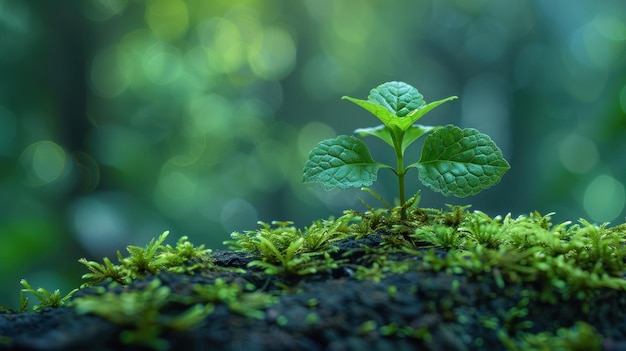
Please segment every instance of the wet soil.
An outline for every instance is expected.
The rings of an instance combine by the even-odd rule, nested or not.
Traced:
[[[239,283],[252,283],[260,290],[279,293],[278,302],[266,309],[263,318],[257,319],[231,312],[226,305],[218,304],[206,320],[194,329],[182,332],[164,330],[160,337],[166,341],[162,348],[172,350],[231,350],[235,351],[298,350],[505,350],[500,334],[506,328],[532,333],[573,326],[578,320],[589,323],[604,337],[601,347],[605,350],[626,350],[626,292],[604,291],[592,302],[590,310],[585,312],[580,303],[564,301],[554,304],[531,301],[526,318],[505,318],[506,312],[517,306],[527,286],[509,284],[499,288],[491,271],[480,277],[418,269],[395,273],[386,271],[381,281],[356,279],[350,264],[338,269],[300,277],[265,276],[262,272],[249,270],[245,274],[221,271],[197,272],[193,275],[162,273],[135,281],[126,289],[139,289],[157,277],[174,292],[183,294],[191,284],[209,284],[217,278]],[[71,308],[63,307],[36,312],[0,314],[0,350],[143,350],[149,348],[121,343],[120,334],[126,329],[93,315],[79,315]],[[364,246],[377,246],[381,240],[378,234],[362,240],[341,242],[336,257],[349,250],[362,250],[349,256],[351,265],[366,264],[372,258],[366,255]],[[252,258],[230,251],[213,252],[217,266],[244,268]],[[386,258],[396,260],[420,260],[419,256],[397,253]],[[78,292],[75,297],[94,292],[91,287]],[[487,322],[495,318],[501,322],[496,326]],[[515,323],[527,323],[521,327]]]

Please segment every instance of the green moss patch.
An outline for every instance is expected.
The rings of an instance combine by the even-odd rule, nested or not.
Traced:
[[[428,350],[532,350],[609,349],[625,339],[626,321],[625,239],[626,225],[596,225],[586,221],[553,223],[550,215],[500,216],[492,217],[464,206],[441,210],[410,207],[404,220],[399,209],[371,209],[364,213],[349,211],[338,219],[330,218],[299,229],[289,222],[261,223],[259,229],[233,234],[226,250],[208,250],[181,237],[174,246],[165,245],[166,233],[144,247],[128,246],[126,256],[118,252],[117,263],[105,258],[101,263],[80,259],[87,269],[86,282],[79,290],[62,298],[60,293],[46,293],[25,285],[23,303],[29,293],[40,299],[36,313],[6,309],[0,316],[0,349],[44,349],[32,345],[51,345],[50,340],[62,333],[66,337],[54,344],[57,350],[97,345],[100,349],[204,349],[208,344],[214,349],[289,350],[420,348]],[[82,323],[62,323],[65,318]],[[97,333],[100,338],[84,338]]]

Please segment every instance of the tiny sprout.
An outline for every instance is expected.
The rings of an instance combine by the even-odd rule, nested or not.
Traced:
[[[52,293],[47,290],[43,288],[39,288],[35,290],[25,279],[21,279],[20,284],[24,287],[21,291],[21,310],[24,311],[27,309],[28,302],[28,298],[23,296],[24,293],[30,293],[37,297],[40,301],[40,304],[34,305],[33,308],[34,311],[38,311],[44,308],[48,307],[53,308],[57,308],[64,305],[69,301],[71,297],[78,289],[74,289],[64,296],[62,297],[58,288]]]
[[[361,100],[345,96],[343,98],[356,104],[376,116],[383,124],[375,127],[355,129],[355,133],[361,136],[375,136],[394,148],[396,167],[374,161],[369,150],[364,142],[353,136],[343,135],[320,142],[309,154],[309,158],[304,167],[303,182],[320,182],[327,191],[334,188],[345,189],[349,187],[367,187],[377,179],[377,173],[380,168],[388,168],[397,176],[402,219],[406,219],[405,174],[411,168],[417,168],[419,178],[424,185],[447,196],[452,195],[464,197],[475,194],[498,183],[503,175],[510,167],[497,146],[488,136],[470,128],[462,129],[452,125],[442,126],[425,126],[415,123],[429,111],[442,104],[458,97],[454,96],[427,104],[417,89],[403,82],[387,82],[370,91],[369,100]],[[414,141],[427,134],[419,161],[405,166],[405,151]]]

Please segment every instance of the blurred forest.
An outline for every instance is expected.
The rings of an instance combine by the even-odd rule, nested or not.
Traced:
[[[500,184],[472,198],[448,198],[424,188],[421,206],[441,208],[448,204],[469,204],[491,215],[556,212],[555,221],[585,219],[616,224],[625,222],[626,146],[626,3],[622,0],[448,0],[376,0],[109,0],[41,1],[0,0],[0,303],[15,307],[19,296],[19,279],[26,278],[33,286],[66,291],[80,284],[80,276],[87,271],[76,259],[99,260],[130,244],[142,245],[169,229],[171,243],[183,234],[212,248],[220,248],[231,232],[258,228],[257,221],[290,220],[303,227],[315,219],[341,215],[345,208],[365,209],[359,197],[378,207],[377,200],[358,190],[325,192],[319,184],[301,184],[302,168],[309,150],[321,140],[379,124],[376,119],[340,96],[366,99],[370,89],[386,81],[402,80],[418,88],[428,102],[456,95],[460,98],[429,113],[420,123],[434,125],[454,124],[478,129],[494,138],[512,167]],[[396,191],[392,173],[382,169],[374,189],[392,201]],[[388,145],[368,138],[375,160],[393,163]],[[408,173],[408,196],[420,188],[416,173]],[[418,146],[407,157],[419,160]]]

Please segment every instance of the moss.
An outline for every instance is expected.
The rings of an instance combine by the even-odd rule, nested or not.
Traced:
[[[70,306],[76,309],[78,314],[94,314],[106,319],[118,325],[123,326],[124,330],[120,336],[120,341],[125,344],[132,344],[146,346],[156,350],[167,349],[170,344],[161,336],[167,331],[184,332],[194,328],[203,323],[207,316],[213,312],[217,304],[225,304],[230,311],[252,318],[260,318],[264,317],[263,310],[275,302],[275,298],[267,294],[253,291],[251,287],[242,287],[235,283],[228,283],[221,279],[216,279],[210,284],[195,284],[187,281],[192,290],[181,294],[162,284],[160,278],[153,278],[139,288],[127,291],[117,292],[109,290],[101,293],[79,296],[72,301]]]
[[[118,251],[118,265],[106,258],[100,263],[80,259],[90,272],[83,276],[87,281],[77,293],[72,292],[62,299],[58,292],[45,294],[26,285],[24,291],[35,294],[42,302],[37,308],[67,305],[80,314],[98,315],[121,327],[120,342],[160,349],[168,348],[168,333],[189,331],[201,325],[221,306],[248,319],[264,319],[287,331],[300,323],[306,328],[321,327],[326,317],[318,312],[319,304],[333,295],[307,297],[301,320],[270,312],[282,296],[301,293],[301,282],[344,276],[357,281],[386,284],[380,296],[368,298],[394,303],[416,294],[426,302],[422,315],[415,321],[362,320],[356,329],[360,335],[413,339],[430,344],[437,338],[445,338],[454,328],[473,324],[498,337],[500,347],[512,350],[566,349],[581,342],[590,350],[599,345],[602,335],[592,326],[600,314],[612,314],[617,319],[625,317],[620,306],[602,307],[605,296],[625,296],[626,223],[610,228],[608,224],[596,225],[587,221],[552,223],[551,214],[543,215],[536,212],[514,218],[510,215],[491,217],[479,211],[470,211],[468,207],[451,206],[445,210],[406,207],[407,219],[401,219],[398,208],[372,209],[364,213],[349,211],[339,218],[317,221],[300,230],[290,222],[260,223],[260,229],[233,234],[227,243],[233,251],[245,254],[244,268],[215,266],[211,250],[191,244],[184,236],[174,246],[164,245],[165,233],[144,247],[129,246],[125,257]],[[541,314],[545,306],[556,306],[567,303],[570,315],[580,319],[570,325],[547,322]],[[389,280],[394,277],[408,277],[412,272],[431,273],[431,279],[416,281]],[[488,282],[489,291],[472,291],[472,282]],[[486,344],[485,336],[477,336],[468,345],[480,348]],[[479,298],[483,305],[494,304],[488,310],[474,310]],[[437,328],[429,316],[435,316],[443,326]]]
[[[119,250],[117,254],[120,265],[115,265],[105,256],[102,264],[82,258],[78,261],[84,265],[91,271],[82,276],[90,281],[83,286],[93,285],[109,280],[126,286],[134,279],[165,270],[177,273],[192,273],[196,270],[211,268],[210,249],[204,249],[204,245],[194,246],[185,235],[178,240],[175,247],[162,244],[170,233],[166,232],[156,239],[152,239],[146,247],[130,245],[126,248],[129,255],[124,257]]]
[[[328,270],[337,269],[341,262],[331,258],[330,253],[337,251],[337,247],[332,244],[355,235],[349,231],[348,224],[356,218],[352,214],[347,214],[339,218],[317,221],[303,230],[294,227],[292,222],[274,222],[270,224],[259,222],[262,228],[241,233],[236,232],[231,234],[232,240],[224,242],[232,249],[239,252],[243,252],[256,259],[249,263],[247,267],[257,267],[263,269],[266,274],[306,275]]]
[[[570,328],[559,328],[556,332],[522,333],[517,340],[512,340],[502,332],[500,335],[501,339],[510,351],[556,351],[574,351],[578,350],[583,351],[597,351],[602,350],[600,346],[603,339],[592,326],[584,322],[578,322]]]

